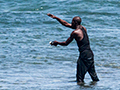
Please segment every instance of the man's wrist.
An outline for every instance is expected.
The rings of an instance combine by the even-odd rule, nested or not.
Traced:
[[[54,19],[58,19],[59,18],[55,16]]]

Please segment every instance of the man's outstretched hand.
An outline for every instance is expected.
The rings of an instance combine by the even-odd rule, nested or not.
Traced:
[[[49,13],[47,15],[52,18],[55,19],[56,19],[56,16],[53,15]]]
[[[58,42],[57,41],[54,41],[50,42],[50,46],[51,45],[57,46],[58,44]]]

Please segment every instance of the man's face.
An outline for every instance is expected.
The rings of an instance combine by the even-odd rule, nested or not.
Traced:
[[[72,21],[72,28],[75,29],[76,29],[76,27],[74,19]]]

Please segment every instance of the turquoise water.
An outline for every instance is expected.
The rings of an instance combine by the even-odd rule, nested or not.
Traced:
[[[0,89],[3,90],[57,90],[116,90],[120,90],[120,30],[120,1],[118,0],[68,0],[70,1],[64,0],[51,0],[53,1],[47,0],[1,0],[0,3]],[[80,86],[75,82],[76,78],[76,64],[79,54],[75,39],[71,44],[66,47],[60,46],[55,47],[49,45],[49,41],[57,40],[59,41],[63,41],[67,39],[73,30],[65,27],[58,23],[56,20],[52,19],[45,14],[51,13],[65,20],[70,23],[73,17],[77,15],[82,18],[82,25],[87,28],[91,44],[91,47],[95,55],[95,64],[97,73],[99,77],[100,81],[94,84],[91,80],[90,76],[86,73],[85,81],[84,85]]]

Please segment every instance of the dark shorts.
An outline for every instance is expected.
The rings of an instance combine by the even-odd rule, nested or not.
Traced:
[[[79,58],[77,62],[77,76],[76,74],[77,78],[77,82],[81,82],[82,81],[83,82],[84,81],[84,77],[87,71],[88,71],[88,72],[90,75],[93,81],[99,81],[99,80],[95,71],[94,60],[94,56],[92,51],[90,50],[83,50],[85,51],[81,52]]]

